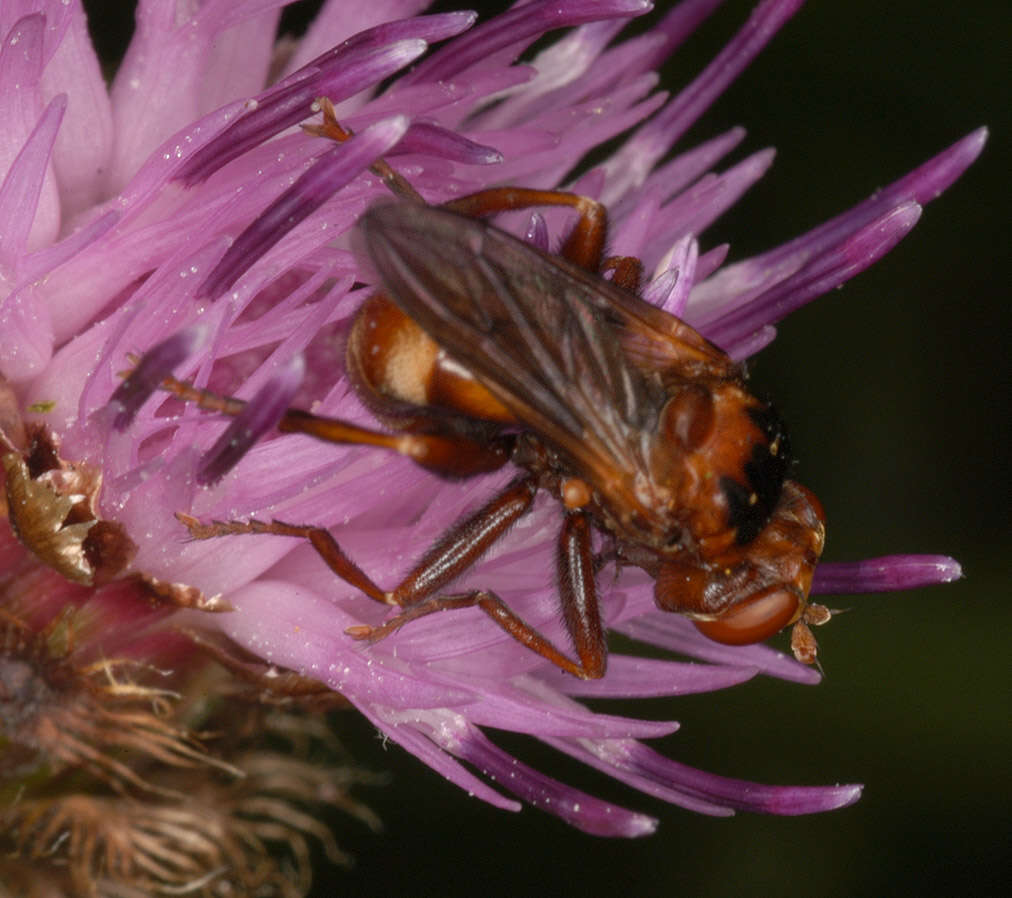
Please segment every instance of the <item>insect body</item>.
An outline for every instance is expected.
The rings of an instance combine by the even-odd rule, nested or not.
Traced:
[[[703,634],[735,645],[763,640],[792,622],[801,624],[795,644],[805,655],[807,597],[824,538],[822,509],[809,490],[785,478],[790,460],[786,435],[775,411],[746,391],[741,369],[688,325],[598,274],[604,237],[604,211],[594,202],[565,193],[502,189],[457,201],[471,212],[559,202],[586,210],[560,257],[550,256],[457,211],[411,203],[380,205],[366,213],[360,226],[387,293],[374,296],[359,313],[349,338],[348,369],[363,399],[387,422],[458,438],[461,455],[421,462],[448,476],[502,464],[507,457],[529,473],[506,490],[511,501],[495,502],[475,516],[520,515],[530,501],[512,498],[517,489],[547,489],[563,503],[567,514],[560,537],[558,581],[563,611],[581,663],[575,665],[488,594],[453,597],[454,604],[479,604],[516,637],[577,676],[601,676],[605,655],[591,561],[590,530],[595,526],[612,536],[616,561],[645,568],[654,578],[657,606],[694,617]],[[607,261],[627,283],[639,270],[626,260]],[[474,520],[450,532],[474,539]],[[411,601],[393,626],[416,615]],[[389,624],[361,634],[374,638],[390,631]],[[437,599],[424,605],[426,611],[450,603]]]
[[[816,646],[807,625],[829,619],[825,608],[808,604],[808,595],[825,536],[821,504],[806,488],[786,478],[790,459],[787,437],[775,410],[747,391],[741,367],[687,324],[637,296],[640,263],[630,258],[603,259],[607,213],[597,202],[567,192],[495,188],[433,208],[382,160],[372,167],[404,201],[376,205],[364,214],[360,227],[383,286],[357,313],[348,341],[347,370],[361,398],[394,433],[384,433],[290,409],[278,427],[336,442],[376,445],[400,452],[443,477],[465,477],[513,463],[521,472],[502,492],[440,537],[396,588],[384,591],[347,557],[326,529],[274,521],[204,525],[180,515],[196,538],[239,532],[268,532],[308,538],[333,571],[367,595],[401,610],[383,625],[352,627],[349,635],[375,642],[415,618],[445,609],[478,606],[512,636],[565,671],[587,679],[604,675],[607,651],[594,578],[603,560],[641,567],[654,578],[656,605],[691,617],[706,636],[731,645],[762,641],[793,622],[795,656],[811,664]],[[527,511],[539,489],[552,493],[566,509],[557,545],[557,582],[564,619],[577,656],[573,659],[523,620],[490,590],[448,594],[444,591]],[[547,254],[478,219],[483,215],[538,206],[571,206],[579,215],[558,256]],[[240,403],[167,383],[180,396],[234,415]],[[347,136],[325,108],[325,126],[308,130],[342,141]],[[593,530],[606,534],[607,557],[593,556]]]

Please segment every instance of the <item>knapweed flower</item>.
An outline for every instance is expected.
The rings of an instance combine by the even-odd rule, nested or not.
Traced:
[[[656,69],[718,4],[718,0],[684,0],[637,38],[617,38],[629,19],[649,11],[646,0],[531,0],[483,23],[467,12],[415,16],[384,21],[390,7],[328,2],[302,40],[273,42],[280,2],[144,3],[139,8],[135,36],[109,90],[103,85],[78,1],[21,0],[0,11],[0,97],[5,125],[0,193],[0,362],[7,387],[2,412],[9,523],[26,548],[8,545],[0,608],[16,637],[6,642],[7,744],[36,731],[55,679],[101,703],[107,693],[81,685],[106,657],[138,685],[146,672],[189,669],[193,653],[215,658],[248,685],[292,676],[277,694],[298,706],[301,694],[342,696],[385,734],[464,789],[501,808],[520,808],[507,792],[596,835],[635,836],[652,832],[655,820],[586,795],[531,769],[493,744],[483,727],[526,733],[650,795],[708,814],[817,812],[850,804],[861,788],[763,786],[696,771],[655,753],[641,741],[673,732],[677,724],[592,713],[577,699],[674,695],[722,689],[761,673],[813,684],[819,673],[764,646],[730,648],[706,640],[687,619],[655,611],[651,583],[640,570],[607,568],[600,578],[602,613],[609,629],[706,664],[610,654],[606,678],[585,682],[564,674],[510,637],[476,608],[422,617],[373,645],[354,640],[347,630],[381,623],[386,609],[333,575],[307,540],[248,532],[195,541],[181,522],[278,520],[328,529],[349,558],[385,589],[393,585],[451,524],[495,494],[513,474],[508,470],[450,483],[393,453],[279,434],[271,429],[287,405],[377,428],[344,375],[343,344],[351,319],[376,282],[351,236],[360,213],[389,193],[375,161],[382,158],[433,204],[499,184],[566,189],[601,200],[610,209],[610,252],[642,258],[649,280],[642,295],[688,322],[740,360],[771,342],[778,319],[870,266],[913,228],[923,205],[949,186],[977,156],[987,135],[979,130],[835,219],[761,256],[726,265],[727,246],[700,248],[699,234],[766,172],[774,155],[767,149],[715,171],[746,134],[739,128],[672,155],[679,138],[801,5],[800,0],[765,0],[708,68],[674,97],[656,90]],[[561,509],[541,495],[505,538],[453,583],[453,592],[492,588],[516,613],[558,644],[566,643],[552,576]],[[825,562],[817,571],[813,593],[889,590],[954,579],[960,568],[944,556],[896,556],[855,563]],[[248,401],[236,424],[155,390],[170,372],[195,386]],[[556,246],[572,216],[552,211],[501,222],[541,247]],[[571,180],[586,152],[621,135],[624,142],[606,161]],[[320,137],[320,97],[333,103],[347,140]],[[56,841],[69,825],[58,815],[47,828],[50,855],[83,850],[80,840]],[[224,850],[207,862],[208,884],[236,861]],[[562,36],[519,63],[528,46],[561,28]],[[53,648],[55,633],[80,631],[75,645]],[[151,703],[150,686],[134,685],[131,698]],[[24,742],[35,751],[57,752],[34,736]],[[102,864],[77,856],[82,877]]]

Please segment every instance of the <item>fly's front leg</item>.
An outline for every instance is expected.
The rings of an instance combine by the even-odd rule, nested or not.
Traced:
[[[591,548],[589,521],[585,513],[575,513],[567,516],[559,537],[557,561],[559,587],[565,622],[579,660],[573,661],[552,642],[520,617],[497,595],[491,591],[479,590],[468,593],[427,598],[409,605],[402,613],[378,627],[357,627],[347,631],[358,638],[374,642],[389,635],[411,621],[436,612],[469,607],[478,607],[512,637],[562,670],[582,679],[597,679],[604,675],[606,664],[606,646],[594,581],[594,564]]]
[[[255,520],[203,523],[189,515],[177,513],[176,518],[186,526],[192,538],[202,540],[228,535],[267,534],[287,536],[307,540],[336,575],[377,602],[411,608],[421,603],[470,567],[528,510],[537,490],[535,478],[526,476],[516,479],[481,509],[453,525],[425,554],[408,575],[392,590],[384,591],[353,561],[347,556],[327,528],[308,525],[298,525],[276,520],[269,522]],[[357,638],[377,639],[399,627],[405,620],[392,627],[351,627],[348,632]]]
[[[265,522],[254,519],[247,521],[216,521],[206,524],[189,515],[177,512],[176,517],[188,530],[192,539],[203,540],[230,535],[265,534],[293,537],[308,540],[331,570],[342,579],[374,600],[386,604],[395,604],[388,593],[383,590],[353,561],[347,556],[327,529],[310,525],[298,525],[276,520]]]
[[[356,638],[376,641],[393,632],[409,620],[442,608],[437,606],[421,613],[414,609],[470,567],[528,510],[538,488],[533,477],[524,476],[515,480],[483,507],[454,525],[426,552],[422,558],[394,589],[383,595],[382,601],[404,607],[406,611],[379,627],[364,625],[349,628],[347,632]]]
[[[589,516],[583,511],[567,514],[559,540],[557,562],[560,594],[565,622],[580,661],[581,673],[576,675],[586,678],[601,678],[605,672],[607,650],[596,587],[595,563],[592,551]]]

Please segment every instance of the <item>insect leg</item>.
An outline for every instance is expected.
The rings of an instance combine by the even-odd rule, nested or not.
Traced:
[[[637,257],[627,256],[614,256],[604,260],[600,267],[601,275],[609,271],[613,272],[611,282],[633,293],[638,293],[643,270],[643,263]]]
[[[410,432],[391,434],[360,427],[338,419],[315,415],[300,410],[289,409],[278,424],[278,430],[287,433],[301,433],[327,442],[371,445],[392,450],[406,456],[419,465],[439,474],[456,479],[497,470],[509,460],[509,440],[477,441],[463,436]]]
[[[395,604],[388,593],[384,591],[347,556],[327,529],[310,525],[296,525],[276,520],[267,522],[251,519],[247,521],[216,521],[206,524],[189,515],[177,512],[176,517],[189,531],[191,539],[202,540],[228,535],[267,534],[287,536],[308,540],[330,569],[342,579],[376,601],[386,604]]]
[[[354,627],[346,631],[355,638],[375,642],[391,634],[410,621],[441,611],[477,606],[512,637],[562,670],[582,679],[596,679],[604,676],[606,660],[606,645],[595,591],[589,522],[585,513],[567,515],[559,538],[557,559],[560,589],[566,624],[580,661],[573,661],[553,643],[521,618],[496,593],[480,590],[468,593],[426,598],[407,605],[402,613],[377,627]]]
[[[265,534],[288,536],[307,540],[334,573],[369,597],[384,604],[407,606],[417,605],[470,567],[529,508],[537,489],[535,478],[525,476],[515,480],[483,507],[452,526],[425,554],[399,585],[389,592],[382,589],[346,555],[328,529],[311,525],[298,525],[276,520],[267,522],[257,520],[202,523],[190,515],[177,512],[176,517],[189,531],[193,539],[202,540],[228,535]],[[372,633],[382,629],[363,626],[349,629],[358,638],[371,637]],[[391,632],[405,622],[395,618],[399,623],[386,632]]]
[[[598,272],[603,254],[607,228],[607,211],[603,204],[584,196],[560,190],[542,190],[512,187],[500,187],[485,190],[446,202],[443,207],[471,217],[480,217],[506,211],[512,211],[539,206],[570,206],[578,211],[579,219],[559,252],[563,257],[593,272]],[[354,133],[338,123],[332,103],[326,98],[320,98],[316,101],[322,111],[322,123],[318,125],[302,125],[306,133],[339,142],[347,141]],[[422,203],[424,199],[406,179],[383,159],[377,159],[370,167],[371,171],[382,179],[385,185],[394,195]]]
[[[332,140],[339,143],[343,143],[353,136],[353,132],[338,123],[333,105],[328,98],[317,98],[316,102],[322,113],[322,123],[318,125],[302,125],[303,132]],[[371,171],[382,179],[385,185],[394,195],[420,203],[426,202],[409,182],[383,159],[377,159],[370,167]]]
[[[525,475],[514,480],[501,492],[474,513],[456,523],[434,543],[417,564],[390,593],[390,602],[407,607],[417,605],[457,577],[476,562],[529,508],[537,491],[535,478]]]
[[[523,645],[562,670],[582,679],[596,679],[603,676],[604,662],[603,657],[599,668],[589,669],[569,658],[549,640],[522,619],[495,593],[487,591],[476,591],[469,593],[431,598],[405,609],[401,614],[378,627],[353,627],[345,631],[351,636],[371,643],[381,640],[411,621],[436,612],[469,607],[479,607],[507,633]]]
[[[560,250],[560,256],[596,274],[601,264],[607,230],[607,212],[604,205],[585,196],[557,190],[542,190],[512,187],[501,187],[488,189],[444,203],[442,207],[471,217],[480,217],[506,211],[512,211],[539,206],[569,206],[577,210],[579,216],[577,222]]]
[[[316,415],[297,409],[288,409],[277,424],[278,431],[285,433],[301,433],[330,443],[364,445],[392,450],[408,457],[420,465],[441,474],[460,477],[496,470],[508,461],[508,446],[502,442],[481,442],[461,436],[410,432],[391,434],[362,427],[339,419]],[[244,401],[197,388],[171,377],[162,382],[163,389],[203,409],[235,417],[246,406]]]
[[[476,218],[540,206],[570,206],[579,213],[579,218],[559,254],[592,272],[597,272],[604,254],[604,241],[608,228],[608,214],[603,204],[594,199],[564,190],[539,190],[527,187],[492,187],[443,203],[443,208]],[[334,111],[334,104],[324,96],[316,100],[323,115],[322,125],[303,125],[304,132],[342,144],[352,137],[352,131],[340,124]],[[371,172],[381,178],[393,195],[423,203],[424,198],[399,171],[384,159],[377,159],[368,167]]]
[[[596,589],[594,562],[591,544],[590,518],[585,512],[567,513],[558,542],[557,564],[560,595],[565,623],[579,658],[583,678],[601,678],[605,672],[607,650]]]

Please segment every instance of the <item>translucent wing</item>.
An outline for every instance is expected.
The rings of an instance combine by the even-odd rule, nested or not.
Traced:
[[[378,205],[366,212],[361,225],[369,251],[390,297],[456,360],[462,364],[517,417],[575,463],[576,470],[612,501],[612,507],[643,508],[634,490],[647,472],[646,454],[672,380],[704,376],[727,377],[736,370],[725,355],[681,321],[595,275],[554,256],[546,255],[496,228],[436,207],[402,203]]]

